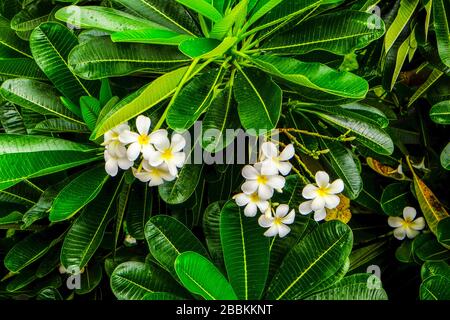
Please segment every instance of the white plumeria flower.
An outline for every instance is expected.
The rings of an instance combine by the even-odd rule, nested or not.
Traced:
[[[120,133],[119,139],[121,143],[126,144],[130,144],[127,151],[127,155],[129,160],[133,161],[137,159],[142,152],[144,158],[150,154],[154,149],[151,143],[153,139],[157,136],[161,134],[161,132],[157,131],[149,135],[149,133],[151,122],[150,118],[141,115],[136,118],[136,126],[138,133],[127,130]]]
[[[314,220],[318,222],[323,220],[325,219],[327,214],[325,208],[321,208],[323,209],[315,210],[313,216]],[[299,212],[303,215],[306,215],[312,212],[311,207],[310,201],[308,201],[300,204],[299,208]]]
[[[152,166],[146,161],[144,161],[142,166],[143,170],[139,171],[133,167],[133,173],[136,178],[142,182],[149,183],[149,186],[158,186],[164,183],[164,181],[173,181],[176,177],[170,173],[168,168],[166,164],[162,164],[156,167]]]
[[[129,124],[125,123],[119,125],[112,129],[108,131],[104,134],[104,142],[101,144],[106,147],[110,153],[110,154],[114,154],[119,157],[124,157],[126,154],[126,149],[123,143],[120,142],[119,138],[121,133],[130,130]]]
[[[242,170],[242,175],[247,181],[243,184],[241,188],[244,193],[248,194],[252,194],[256,192],[260,198],[264,199],[268,199],[272,197],[275,189],[280,190],[284,187],[285,183],[285,178],[279,175],[265,175],[261,173],[261,163],[257,163],[253,166],[247,164]]]
[[[395,238],[399,240],[404,240],[406,235],[410,239],[412,239],[418,235],[425,227],[425,221],[423,217],[418,217],[420,218],[415,219],[417,212],[415,208],[411,207],[405,207],[403,211],[403,218],[399,217],[389,217],[388,222],[389,226],[395,228],[394,233]]]
[[[273,237],[277,235],[281,238],[285,237],[291,230],[287,225],[292,224],[295,219],[295,210],[291,210],[289,213],[289,206],[284,204],[280,204],[276,209],[275,213],[273,215],[272,209],[268,208],[265,213],[260,216],[258,220],[259,226],[266,228],[270,228],[263,234],[268,237]]]
[[[119,168],[123,170],[127,170],[133,166],[134,162],[129,160],[125,155],[122,157],[116,156],[118,155],[114,153],[110,153],[109,150],[105,150],[104,153],[105,165],[105,169],[108,174],[113,177],[117,175],[118,171]]]
[[[261,149],[263,157],[261,172],[266,175],[275,175],[280,173],[284,176],[288,175],[292,168],[292,164],[288,162],[295,154],[295,150],[292,144],[287,145],[279,155],[277,146],[271,142],[266,142],[262,144]]]
[[[320,210],[325,209],[323,208],[334,209],[339,205],[340,199],[337,194],[341,193],[344,189],[344,182],[340,179],[335,180],[330,185],[329,176],[326,172],[322,171],[318,171],[315,176],[317,186],[310,184],[306,185],[302,191],[302,195],[304,198],[310,200],[305,202],[300,205],[299,209],[301,214],[307,214],[313,211],[318,211],[321,216],[323,214]]]
[[[178,172],[177,168],[181,168],[184,164],[186,157],[185,153],[182,151],[186,144],[185,138],[181,135],[176,133],[172,135],[172,139],[170,142],[167,135],[159,135],[154,141],[154,145],[156,149],[152,151],[146,159],[147,159],[152,166],[158,166],[162,164],[166,164],[171,175],[173,176],[177,176]]]
[[[238,206],[245,206],[244,213],[246,217],[252,217],[256,216],[258,209],[263,213],[268,209],[269,205],[268,199],[262,198],[256,192],[251,194],[241,193],[238,194],[233,197],[234,198]]]

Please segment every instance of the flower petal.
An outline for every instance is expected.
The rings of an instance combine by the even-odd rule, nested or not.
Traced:
[[[158,186],[163,184],[164,182],[164,180],[162,178],[158,177],[154,177],[150,180],[149,185],[150,186]]]
[[[405,229],[407,237],[410,239],[412,239],[416,237],[420,232],[420,231],[415,230],[411,228],[407,228]]]
[[[324,209],[320,209],[322,210],[318,210],[314,212],[314,220],[318,222],[324,220],[326,216],[326,210]]]
[[[302,191],[302,196],[306,199],[313,199],[317,197],[317,192],[318,188],[315,186],[311,184],[309,184],[305,186]]]
[[[244,193],[249,194],[251,194],[257,191],[258,187],[258,183],[256,181],[252,180],[251,181],[247,181],[242,184],[241,189]]]
[[[110,176],[114,177],[117,175],[118,171],[118,167],[117,162],[116,160],[111,158],[105,164],[105,170]]]
[[[280,238],[282,238],[289,234],[291,230],[289,227],[283,224],[279,224],[278,227],[278,233]]]
[[[267,228],[271,226],[272,226],[273,222],[274,219],[266,214],[262,214],[258,219],[258,224],[262,227]]]
[[[288,144],[281,153],[279,157],[281,161],[287,161],[291,159],[295,154],[295,149],[293,145],[292,144]]]
[[[128,159],[124,157],[125,158],[119,158],[117,161],[119,167],[123,170],[127,170],[133,166],[134,162],[129,160]]]
[[[256,204],[261,212],[264,213],[269,207],[269,202],[267,201],[258,201]]]
[[[169,139],[168,138],[168,134],[167,130],[163,129],[159,129],[151,133],[149,136],[150,143],[157,145],[164,145],[167,149],[170,145],[170,142],[168,145],[167,143]]]
[[[256,179],[259,173],[254,167],[250,165],[246,165],[242,170],[242,175],[245,179],[254,180]]]
[[[122,143],[127,144],[135,142],[138,140],[139,136],[137,133],[127,130],[127,131],[122,132],[119,137],[119,141]]]
[[[151,154],[151,153],[155,152],[155,151],[154,147],[150,144],[142,146],[142,150],[143,158],[147,160],[148,160]]]
[[[329,184],[329,175],[324,171],[317,171],[315,175],[316,184],[321,188],[326,188]]]
[[[417,230],[419,231],[424,229],[425,227],[425,219],[422,217],[420,217],[416,219],[410,224],[410,226],[413,230]]]
[[[313,211],[311,207],[312,201],[310,200],[308,201],[302,202],[299,206],[299,211],[302,215],[306,215]]]
[[[337,207],[338,206],[340,202],[340,198],[336,195],[325,195],[327,196],[323,197],[325,201],[325,207],[329,209],[333,209]]]
[[[261,149],[261,150],[263,154],[266,158],[278,157],[278,149],[276,145],[274,143],[270,142],[266,142],[262,144]]]
[[[258,190],[258,196],[263,199],[268,199],[272,197],[274,192],[275,191],[271,188],[265,185],[259,185]]]
[[[155,151],[147,154],[147,160],[151,166],[156,166],[154,167],[161,165],[163,162],[163,160],[161,152],[157,151]]]
[[[136,127],[140,135],[148,135],[149,129],[150,131],[151,122],[150,118],[149,118],[145,116],[141,115],[136,118]]]
[[[325,199],[322,197],[317,197],[312,201],[311,206],[312,210],[315,211],[319,210],[324,209],[325,205]]]
[[[398,217],[389,217],[388,220],[388,225],[393,228],[397,228],[402,226],[404,221],[402,218]]]
[[[271,226],[264,234],[264,236],[269,237],[273,237],[277,235],[279,231],[277,230],[279,230],[278,225],[275,224]]]
[[[176,133],[172,135],[171,147],[174,152],[178,152],[182,150],[186,145],[186,141],[184,137],[181,135]]]
[[[275,216],[281,218],[282,218],[286,216],[289,210],[289,206],[285,204],[280,204],[276,209]]]
[[[171,161],[175,166],[180,168],[184,165],[186,158],[186,157],[185,153],[181,152],[175,152],[177,153],[173,153],[173,157],[171,160]]]
[[[278,165],[278,169],[280,173],[284,176],[288,175],[292,168],[292,164],[288,162],[280,162]]]
[[[415,208],[407,206],[403,210],[403,216],[406,221],[413,221],[415,219],[417,212]]]
[[[250,197],[246,194],[244,193],[240,193],[236,195],[233,198],[238,206],[243,206],[247,205],[250,201]]]
[[[176,165],[170,163],[170,165],[168,162],[167,167],[168,165],[168,170],[170,174],[170,175],[175,176],[179,175],[178,174],[178,170]]]
[[[403,240],[405,238],[406,234],[406,232],[404,228],[400,227],[394,230],[394,237],[398,239],[399,240]]]
[[[273,162],[272,158],[269,158],[261,162],[262,166],[261,167],[261,174],[270,176],[271,175],[277,175],[278,173],[278,169],[274,162]]]
[[[282,221],[285,224],[292,224],[295,220],[295,210],[291,210],[290,213],[283,218]]]
[[[267,185],[272,188],[275,189],[283,189],[285,185],[285,181],[286,182],[284,177],[277,175],[273,176],[268,176],[267,179]]]
[[[147,182],[151,180],[151,175],[147,172],[143,171],[139,172],[137,170],[133,170],[133,174],[139,181],[143,182]]]
[[[127,156],[130,161],[135,161],[139,156],[141,151],[141,147],[139,143],[138,142],[134,142],[128,147],[127,152]]]
[[[244,210],[244,215],[248,217],[252,217],[256,216],[258,209],[255,203],[250,203],[252,202],[248,203]]]
[[[328,192],[332,194],[337,194],[341,193],[344,189],[344,187],[345,187],[342,179],[338,179],[333,182],[332,182],[328,188]]]

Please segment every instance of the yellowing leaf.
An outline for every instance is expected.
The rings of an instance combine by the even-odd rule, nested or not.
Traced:
[[[396,169],[393,168],[389,166],[383,164],[377,160],[370,157],[369,156],[366,160],[366,161],[370,168],[372,169],[379,174],[389,178],[402,181],[403,180],[408,180],[408,179],[403,173],[400,168],[402,168],[400,166]]]

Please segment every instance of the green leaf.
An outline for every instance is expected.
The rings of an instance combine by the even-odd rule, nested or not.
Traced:
[[[20,32],[25,33],[32,30],[37,27],[41,24],[53,19],[53,11],[60,7],[46,1],[37,1],[27,5],[23,4],[23,9],[14,16],[11,21],[11,28],[17,32],[20,37]]]
[[[269,287],[267,297],[269,299],[299,299],[304,297],[305,292],[319,284],[330,276],[336,273],[345,262],[349,255],[352,247],[353,239],[351,229],[346,225],[341,222],[335,220],[322,224],[312,232],[306,236],[289,252],[272,281]]]
[[[210,255],[214,264],[222,269],[224,265],[223,250],[221,245],[220,236],[220,215],[223,205],[223,201],[217,201],[208,205],[208,206],[205,210],[203,217],[203,230],[205,237],[207,247]]]
[[[450,300],[450,279],[439,275],[438,275],[427,278],[421,285],[420,288],[420,300]]]
[[[182,253],[188,251],[193,251],[207,257],[208,253],[201,243],[192,233],[187,227],[173,217],[160,215],[151,218],[145,227],[145,237],[150,250],[151,255],[169,272],[175,276],[174,264],[177,257]]]
[[[63,132],[84,133],[88,133],[90,132],[89,128],[85,125],[68,121],[64,119],[56,118],[46,120],[42,121],[35,125],[35,127],[31,130],[34,132],[44,132],[59,133]]]
[[[127,209],[126,218],[126,222],[127,230],[131,236],[139,240],[143,240],[145,237],[144,232],[146,224],[150,216],[152,209],[153,204],[153,200],[150,192],[149,191],[149,186],[146,185],[144,188],[137,188],[133,189],[129,196],[129,201]]]
[[[449,279],[450,281],[450,267],[446,262],[442,261],[438,262],[426,262],[422,265],[421,272],[421,276],[422,280],[425,280],[432,276],[436,276],[437,275],[442,276]]]
[[[51,209],[49,219],[53,222],[57,222],[69,219],[72,217],[95,198],[101,190],[103,186],[107,181],[108,177],[103,166],[99,166],[83,172],[75,178],[63,188],[54,201]]]
[[[76,294],[80,295],[84,295],[89,293],[93,291],[100,283],[102,279],[102,267],[100,263],[95,263],[85,268],[84,272],[81,275],[80,281],[81,285],[81,289],[75,289]]]
[[[87,96],[84,96],[80,98],[80,107],[83,119],[87,126],[90,130],[94,130],[96,126],[97,121],[101,108],[100,101],[95,98]]]
[[[124,76],[138,71],[165,72],[177,68],[191,60],[182,54],[175,48],[171,46],[156,46],[144,44],[130,44],[114,43],[107,37],[99,37],[99,38],[83,43],[74,48],[69,56],[69,65],[76,74],[83,78],[92,80],[115,76]],[[97,49],[102,47],[102,51]]]
[[[188,39],[180,43],[179,50],[184,54],[192,58],[207,59],[221,56],[231,48],[236,43],[237,39],[236,37],[228,37],[221,41],[215,39],[205,38],[198,38]]]
[[[128,30],[126,31],[113,33],[111,36],[112,42],[142,43],[147,44],[172,45],[178,46],[181,43],[189,39],[194,39],[190,35],[182,34],[167,30],[145,29],[139,30]]]
[[[438,238],[439,243],[448,249],[450,249],[450,217],[447,217],[438,222],[436,230],[437,240]]]
[[[153,22],[112,8],[96,6],[77,6],[73,5],[58,10],[55,15],[56,18],[64,22],[79,28],[91,28],[111,32],[116,32],[128,30],[136,30],[148,28],[165,29],[163,26]]]
[[[68,63],[68,57],[70,52],[78,45],[78,41],[75,35],[68,29],[64,26],[58,23],[43,23],[33,31],[30,38],[30,45],[33,56],[36,62],[46,75],[54,84],[57,89],[66,97],[76,103],[80,97],[84,95],[91,96],[92,85],[84,82],[77,77],[69,68]]]
[[[281,113],[282,92],[279,86],[265,73],[252,69],[245,68],[245,69],[239,67],[239,72],[235,80],[235,85],[233,90],[235,98],[238,104],[238,111],[242,126],[247,130],[270,130],[276,127]]]
[[[4,82],[3,83],[0,90],[1,94],[9,101],[22,107],[44,115],[53,115],[76,123],[85,124],[77,119],[77,117],[64,106],[58,97],[58,94],[53,87],[45,83],[27,79],[12,79]]]
[[[122,100],[122,103],[117,104],[111,112],[106,115],[104,120],[99,123],[93,133],[92,138],[97,139],[107,131],[131,119],[155,106],[169,97],[174,93],[179,83],[187,71],[188,67],[184,67],[163,75],[162,75],[151,83],[137,95]]]
[[[381,197],[381,206],[384,212],[390,216],[401,216],[403,209],[411,203],[411,193],[410,189],[409,184],[399,183],[394,183],[387,186],[384,190]]]
[[[26,58],[0,58],[0,75],[8,77],[19,78],[24,78],[36,80],[46,80],[47,78],[44,73],[40,70],[37,64],[32,59]]]
[[[438,124],[446,125],[450,125],[450,100],[446,100],[448,101],[443,101],[434,105],[431,109],[430,112],[430,116],[431,120]]]
[[[219,22],[222,18],[222,14],[212,5],[204,0],[176,0],[176,1],[193,10],[214,22]]]
[[[388,298],[387,294],[381,287],[381,282],[378,277],[370,274],[354,274],[343,279],[332,287],[322,292],[313,295],[306,298],[308,300],[387,300]],[[373,283],[372,279],[374,279],[376,283]]]
[[[142,300],[154,300],[158,301],[165,300],[185,300],[185,299],[172,294],[173,293],[161,292],[152,292],[154,293],[149,293],[145,294]]]
[[[210,39],[211,38],[222,40],[229,32],[235,24],[240,16],[245,16],[247,12],[248,0],[242,0],[225,16],[221,20],[214,24],[209,35]]]
[[[269,268],[269,261],[270,257],[269,250],[270,243],[269,238],[261,236],[263,232],[256,220],[245,216],[242,211],[236,204],[234,200],[230,200],[223,207],[220,214],[220,236],[228,278],[235,292],[239,299],[250,300],[259,300],[264,290]]]
[[[365,97],[369,89],[368,84],[365,80],[349,72],[338,72],[328,66],[314,62],[304,62],[291,58],[286,58],[268,55],[250,59],[255,65],[274,76],[282,79],[294,84],[314,89],[338,96],[348,98],[357,99],[361,99]]]
[[[385,51],[388,52],[394,44],[397,39],[404,28],[408,23],[412,16],[420,0],[401,0],[400,5],[396,18],[390,26],[386,33],[384,42],[385,44]]]
[[[440,160],[442,167],[446,169],[446,170],[450,170],[450,141],[443,150],[440,156]]]
[[[0,49],[5,50],[12,57],[18,56],[23,58],[25,56],[29,58],[32,58],[30,51],[28,42],[25,41],[19,38],[16,34],[10,27],[10,22],[6,19],[0,16]]]
[[[379,109],[375,107],[370,106],[359,103],[353,103],[349,104],[343,105],[340,107],[353,113],[357,113],[360,119],[364,119],[368,122],[371,122],[377,125],[381,128],[387,128],[389,124],[389,120],[385,114]],[[337,108],[332,109],[337,111],[339,112],[341,111]]]
[[[169,108],[167,115],[167,123],[169,127],[177,131],[183,131],[189,129],[207,109],[211,103],[216,87],[219,85],[222,77],[222,69],[213,69],[200,76],[195,78],[184,87]]]
[[[115,0],[113,1],[121,4],[129,9],[134,13],[168,28],[178,33],[188,34],[192,36],[199,33],[196,23],[188,11],[180,4],[173,0]]]
[[[442,0],[432,0],[434,1],[432,6],[433,10],[434,27],[436,35],[437,42],[439,55],[443,63],[448,67],[450,67],[450,38],[449,36],[450,32],[449,17],[450,7],[448,1]]]
[[[22,116],[15,105],[8,103],[3,103],[3,105],[0,105],[0,125],[4,128],[5,133],[12,134],[27,134],[27,130],[24,123]]]
[[[195,190],[200,180],[203,165],[185,164],[179,171],[178,178],[170,182],[166,182],[162,185],[158,187],[159,195],[162,199],[164,201],[169,204],[180,204],[188,200]]]
[[[175,262],[175,269],[178,276],[185,287],[192,293],[200,295],[207,300],[237,300],[237,297],[231,285],[225,278],[221,272],[206,258],[199,254],[194,252],[185,252],[178,256]]]
[[[414,239],[413,244],[413,250],[419,259],[423,261],[430,261],[435,262],[448,260],[450,257],[450,251],[442,245],[437,241],[433,234],[428,233],[426,234],[421,234]]]
[[[407,106],[408,107],[412,106],[414,102],[424,94],[432,85],[444,75],[444,73],[437,69],[433,69],[433,70],[427,79],[414,93],[410,98],[410,99]]]
[[[0,136],[0,190],[6,186],[15,184],[25,179],[42,176],[91,162],[97,160],[96,150],[91,147],[65,140],[41,136],[4,135],[4,134]],[[17,163],[22,164],[17,167]]]
[[[365,47],[373,41],[381,37],[384,33],[384,24],[382,20],[376,16],[372,16],[370,13],[346,10],[327,15],[321,15],[310,19],[300,24],[293,29],[277,35],[264,44],[259,50],[269,51],[278,54],[304,54],[316,50],[323,50],[335,53],[341,55],[345,55],[354,51]],[[382,26],[379,29],[375,28],[367,22],[372,20],[376,20],[375,24]]]
[[[147,264],[140,262],[126,262],[119,265],[112,274],[110,282],[111,288],[115,296],[120,300],[142,300],[146,294],[150,293],[167,291],[176,294],[180,293],[184,295],[183,290],[175,284],[174,280],[165,272]]]

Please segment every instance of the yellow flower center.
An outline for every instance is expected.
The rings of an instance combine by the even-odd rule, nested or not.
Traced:
[[[403,220],[402,223],[402,227],[406,229],[406,228],[410,228],[410,227],[412,223],[412,221],[408,220]]]
[[[115,132],[112,132],[112,136],[111,134],[112,138],[113,139],[118,139],[119,137],[119,133]]]
[[[323,197],[329,194],[329,192],[328,188],[320,187],[319,189],[318,187],[317,194],[321,197]]]
[[[138,138],[138,140],[139,144],[143,145],[147,145],[149,142],[149,136],[144,134],[145,135],[140,135]]]
[[[171,149],[169,148],[167,149],[162,152],[162,158],[165,160],[169,160],[173,158],[173,154]]]
[[[257,193],[253,193],[255,194],[250,195],[250,201],[254,203],[259,201],[259,195],[258,197]]]
[[[266,184],[268,180],[266,176],[262,175],[258,175],[256,181],[257,179],[258,184],[262,184],[264,185]]]
[[[279,225],[283,224],[282,220],[283,219],[279,217],[275,217],[273,222],[275,225]]]

